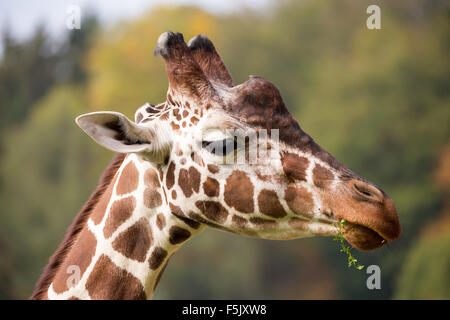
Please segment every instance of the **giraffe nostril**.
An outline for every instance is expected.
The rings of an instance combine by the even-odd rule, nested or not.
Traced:
[[[352,190],[354,194],[363,200],[371,200],[379,202],[383,203],[384,199],[384,195],[380,190],[373,186],[367,183],[360,181],[356,180],[352,180],[351,183]]]

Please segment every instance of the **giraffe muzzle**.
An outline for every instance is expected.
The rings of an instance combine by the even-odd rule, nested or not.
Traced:
[[[349,191],[344,197],[345,209],[335,215],[339,219],[345,219],[348,223],[344,231],[346,240],[355,247],[362,250],[370,250],[378,248],[387,243],[395,240],[400,236],[401,228],[397,211],[393,202],[382,190],[367,182],[355,179],[353,179],[347,182],[347,186]]]

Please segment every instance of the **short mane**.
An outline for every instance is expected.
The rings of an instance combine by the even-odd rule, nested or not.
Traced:
[[[63,240],[56,251],[51,257],[36,285],[30,299],[35,300],[43,299],[44,295],[47,291],[65,257],[76,240],[78,235],[84,227],[88,218],[98,202],[100,198],[108,187],[125,158],[126,154],[117,153],[114,157],[108,167],[104,171],[100,179],[97,187],[91,195],[88,201],[84,205],[68,229]]]

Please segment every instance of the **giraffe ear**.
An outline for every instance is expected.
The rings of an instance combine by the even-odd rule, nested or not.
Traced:
[[[121,113],[105,111],[106,112],[94,112],[81,115],[76,118],[76,122],[81,129],[100,145],[112,151],[122,153],[144,153],[151,158],[156,161],[165,156],[171,150],[171,129],[167,128],[167,124],[157,121],[153,121],[148,125],[145,126],[134,123]]]

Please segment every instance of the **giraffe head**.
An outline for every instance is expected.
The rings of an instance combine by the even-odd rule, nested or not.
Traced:
[[[360,177],[342,165],[302,130],[285,106],[278,90],[272,83],[260,77],[250,76],[249,80],[234,87],[230,74],[208,38],[199,35],[186,44],[181,33],[166,32],[159,37],[155,52],[164,58],[169,81],[167,100],[157,105],[145,104],[136,111],[134,122],[118,112],[94,112],[77,117],[77,124],[99,144],[115,152],[136,154],[140,160],[153,163],[160,172],[161,187],[166,195],[164,205],[168,206],[173,214],[186,221],[190,220],[242,235],[271,239],[290,239],[319,235],[335,235],[338,230],[337,224],[342,218],[347,221],[345,239],[355,247],[364,250],[377,248],[399,237],[400,225],[394,203],[380,188]]]

